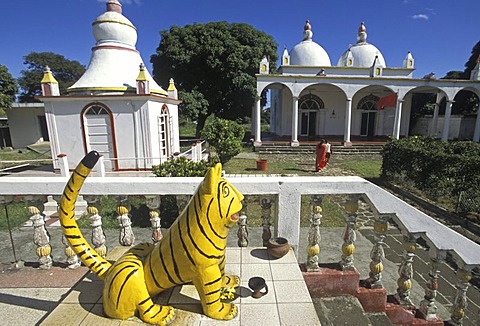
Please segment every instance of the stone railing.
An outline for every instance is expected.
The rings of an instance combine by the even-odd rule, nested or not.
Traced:
[[[435,319],[436,306],[435,299],[438,286],[437,265],[445,260],[448,254],[455,262],[458,267],[457,292],[452,310],[452,321],[461,324],[465,308],[466,293],[473,268],[480,266],[480,246],[399,199],[377,186],[359,177],[226,177],[246,196],[255,195],[260,197],[263,226],[262,240],[264,244],[273,236],[287,238],[296,253],[305,248],[299,248],[301,227],[300,222],[302,196],[311,196],[310,209],[311,225],[308,237],[308,255],[306,265],[308,271],[315,271],[318,267],[317,257],[320,243],[319,226],[322,215],[322,197],[326,195],[343,195],[348,198],[344,204],[346,226],[343,237],[342,254],[340,264],[342,270],[346,271],[355,270],[354,261],[358,204],[360,199],[369,204],[375,217],[374,226],[376,237],[371,250],[370,276],[366,281],[369,288],[382,288],[382,278],[384,255],[384,243],[389,221],[393,221],[400,229],[404,238],[404,253],[398,271],[397,292],[395,296],[398,302],[408,309],[414,306],[410,297],[410,290],[412,286],[414,252],[418,239],[423,239],[430,249],[431,265],[425,290],[425,299],[420,303],[419,310],[426,320]],[[91,176],[86,180],[81,192],[87,203],[97,196],[108,195],[125,197],[131,195],[144,196],[151,211],[152,228],[159,227],[158,215],[154,213],[159,204],[161,196],[172,195],[187,197],[193,194],[202,178],[113,177],[109,178]],[[0,203],[7,204],[16,196],[22,196],[28,200],[29,196],[52,196],[58,198],[62,193],[67,180],[68,171],[62,171],[63,177],[0,177]],[[248,245],[248,231],[244,221],[246,213],[242,211],[238,233],[238,246]],[[134,243],[128,230],[129,221],[120,217],[129,215],[118,205],[119,220],[125,228],[124,232],[125,246]],[[32,221],[42,227],[42,219],[37,211],[31,209]],[[157,232],[157,239],[153,233],[152,238],[154,242],[161,240],[161,233]],[[44,246],[40,252],[48,256],[49,249]],[[99,212],[89,208],[88,212],[92,217]]]

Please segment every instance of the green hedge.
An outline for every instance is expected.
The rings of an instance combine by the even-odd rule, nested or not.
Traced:
[[[391,181],[404,181],[409,182],[431,199],[435,200],[441,197],[450,196],[455,203],[461,193],[480,198],[480,193],[478,189],[480,185],[480,144],[469,141],[446,142],[427,137],[414,137],[399,139],[390,139],[383,149],[382,176]]]

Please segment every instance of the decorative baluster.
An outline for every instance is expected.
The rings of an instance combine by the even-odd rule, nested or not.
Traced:
[[[101,257],[105,258],[107,254],[106,239],[105,233],[104,233],[102,225],[102,217],[98,214],[99,212],[97,207],[88,205],[87,210],[88,215],[89,213],[90,224],[92,228],[91,241],[93,246],[96,251]]]
[[[386,237],[386,232],[388,228],[388,216],[380,216],[379,219],[374,222],[374,229],[376,236],[377,240],[372,249],[370,253],[370,257],[372,260],[370,263],[370,268],[369,277],[366,281],[367,286],[372,289],[383,288],[382,281],[382,272],[384,268],[383,263],[385,259],[384,246],[384,241]]]
[[[437,293],[438,287],[439,270],[439,266],[443,258],[435,257],[431,257],[429,276],[430,278],[425,287],[425,291],[424,300],[421,301],[419,309],[419,312],[424,319],[429,320],[435,320],[438,318],[436,314],[438,308],[435,301]]]
[[[120,228],[119,243],[123,246],[132,246],[135,241],[135,237],[131,226],[132,224],[127,206],[122,206],[122,205],[117,207],[117,213],[119,214],[117,218]]]
[[[176,195],[177,206],[178,208],[178,212],[181,213],[185,208],[188,204],[191,197],[191,195]]]
[[[457,272],[458,281],[456,285],[457,290],[454,299],[451,315],[451,319],[450,323],[454,325],[462,325],[466,307],[467,307],[467,298],[466,294],[469,286],[469,282],[472,277],[472,273],[464,269],[459,269]]]
[[[66,240],[65,235],[62,234],[62,243],[64,246],[64,252],[67,258],[66,261],[68,266],[67,267],[68,269],[72,269],[72,270],[76,269],[81,266],[81,264],[78,257],[68,243],[67,238]]]
[[[321,206],[322,198],[318,196],[313,196],[310,209],[311,210],[310,227],[308,235],[307,260],[306,266],[307,272],[315,272],[319,271],[318,259],[318,254],[320,253],[320,249],[319,244],[321,239],[320,228],[321,221],[322,217],[322,208]]]
[[[413,309],[416,307],[413,303],[410,298],[410,291],[412,287],[413,271],[413,261],[415,254],[413,253],[416,248],[416,239],[411,236],[404,238],[404,253],[402,258],[402,262],[398,269],[399,277],[397,281],[397,292],[395,295],[395,297],[400,304],[407,309]]]
[[[355,196],[345,204],[345,208],[347,213],[346,220],[347,225],[343,235],[342,255],[340,264],[343,271],[352,270],[356,269],[353,263],[354,259],[353,255],[355,251],[355,247],[356,235],[355,230],[357,218],[358,204],[358,198],[359,197]]]
[[[50,237],[48,232],[45,226],[45,221],[44,216],[40,214],[40,210],[34,206],[29,206],[29,213],[33,216],[29,217],[32,222],[34,229],[34,238],[33,243],[37,246],[36,253],[39,258],[40,268],[43,269],[51,269],[53,261],[51,255]]]
[[[238,240],[237,242],[239,247],[247,247],[248,245],[248,237],[247,220],[247,216],[248,198],[246,195],[242,203],[242,210],[239,217],[237,235]]]
[[[154,244],[159,243],[162,238],[161,225],[161,220],[160,215],[158,209],[160,205],[160,196],[146,196],[146,205],[150,210],[149,214],[152,230],[152,235],[151,237]]]
[[[270,231],[271,223],[271,214],[272,200],[267,198],[262,198],[261,200],[262,214],[262,222],[263,230],[262,234],[263,246],[267,246],[267,244],[271,237],[271,229]]]

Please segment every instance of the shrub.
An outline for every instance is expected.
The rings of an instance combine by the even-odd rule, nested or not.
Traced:
[[[152,166],[152,172],[158,177],[203,177],[206,173],[209,168],[215,165],[218,162],[214,159],[206,161],[194,162],[190,160],[183,156],[175,159],[171,159],[159,165]]]
[[[384,147],[383,151],[382,174],[386,179],[408,181],[435,201],[440,197],[448,197],[453,198],[452,203],[463,193],[474,193],[480,183],[480,144],[469,141],[446,142],[427,137],[416,136],[399,140],[390,139]],[[457,204],[457,208],[462,206]]]
[[[211,147],[213,147],[221,163],[224,164],[232,158],[240,153],[242,149],[242,142],[245,132],[243,128],[235,122],[215,117],[207,122],[204,128],[201,132],[201,137],[207,141]]]

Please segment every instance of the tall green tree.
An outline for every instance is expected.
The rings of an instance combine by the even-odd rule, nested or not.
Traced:
[[[479,105],[479,100],[478,96],[474,93],[470,91],[465,90],[461,90],[455,97],[455,101],[452,108],[452,114],[472,114],[478,111]],[[469,80],[472,70],[475,68],[480,55],[480,41],[473,46],[471,53],[471,55],[468,60],[465,64],[465,71],[450,71],[441,79],[460,79]],[[444,114],[445,110],[445,106],[442,102],[440,108],[440,113]]]
[[[208,116],[213,113],[219,117],[230,119],[242,118],[251,114],[252,107],[257,99],[256,82],[255,74],[259,71],[259,64],[264,55],[269,56],[271,62],[276,63],[278,58],[277,51],[277,45],[271,36],[247,24],[223,22],[188,25],[184,27],[173,26],[168,30],[161,31],[161,40],[156,54],[152,55],[150,60],[153,65],[153,74],[156,81],[165,84],[169,77],[173,77],[179,90],[179,96],[184,102],[181,107],[184,114],[197,121],[197,137],[202,129]],[[274,64],[271,70],[275,71]]]
[[[465,64],[465,68],[464,75],[465,79],[469,79],[470,77],[471,72],[475,67],[479,58],[480,54],[480,41],[475,44],[473,48],[472,47],[471,55],[468,60]]]
[[[69,87],[79,79],[85,71],[85,67],[77,61],[68,60],[64,56],[50,52],[32,52],[24,57],[24,64],[27,65],[27,69],[21,71],[21,76],[18,80],[21,90],[19,98],[19,102],[39,102],[35,98],[35,96],[41,95],[41,86],[40,81],[42,80],[44,72],[46,66],[49,66],[59,85],[60,94],[65,94],[68,87]]]
[[[8,71],[8,68],[5,66],[0,64],[0,115],[5,115],[4,108],[11,108],[11,104],[15,101],[15,96],[18,90],[16,81],[13,77]]]

